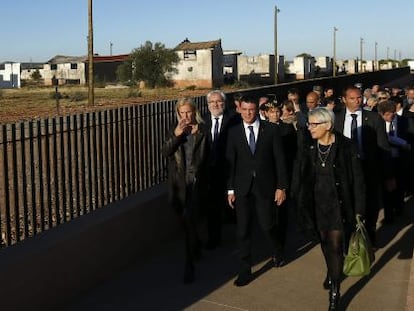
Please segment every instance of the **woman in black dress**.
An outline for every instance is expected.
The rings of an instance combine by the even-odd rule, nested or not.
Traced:
[[[324,288],[330,289],[329,298],[329,310],[337,310],[340,296],[339,288],[343,267],[343,254],[346,229],[355,227],[355,214],[363,215],[365,208],[365,186],[359,158],[352,142],[341,134],[334,131],[334,114],[326,108],[317,108],[309,112],[307,127],[309,132],[305,129],[298,130],[298,150],[294,168],[292,183],[292,195],[296,203],[298,223],[305,231],[317,232],[320,239],[321,247],[327,267],[327,276],[323,284]]]

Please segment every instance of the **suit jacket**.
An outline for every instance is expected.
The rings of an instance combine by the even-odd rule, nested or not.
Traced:
[[[290,181],[292,173],[294,160],[295,160],[297,148],[297,134],[293,124],[285,123],[281,121],[276,125],[279,127],[282,139],[285,156],[286,163],[288,176]]]
[[[370,171],[374,178],[379,177],[378,173],[380,173],[387,178],[392,176],[392,171],[388,169],[391,156],[391,150],[385,128],[385,123],[378,113],[370,111],[362,110],[362,143],[361,141],[362,150],[360,150],[360,156],[364,161],[364,167]],[[346,108],[339,110],[335,115],[335,130],[340,133],[343,133],[345,116],[346,114]]]
[[[260,121],[258,137],[256,144],[256,149],[254,154],[251,153],[245,133],[243,122],[229,129],[226,153],[227,162],[229,169],[229,173],[227,189],[235,191],[235,195],[246,195],[250,190],[253,179],[257,184],[260,195],[264,198],[273,198],[276,189],[287,189],[288,183],[283,146],[279,128],[276,125],[266,121]]]
[[[219,131],[219,135],[218,140],[213,142],[212,132],[212,128],[214,125],[212,121],[212,117],[209,112],[204,118],[206,133],[207,140],[210,151],[209,156],[209,161],[210,165],[213,169],[217,168],[220,170],[225,167],[225,151],[227,142],[228,130],[231,127],[240,122],[240,117],[234,113],[226,110],[223,115],[221,126]]]

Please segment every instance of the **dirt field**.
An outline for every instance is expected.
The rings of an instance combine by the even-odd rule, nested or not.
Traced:
[[[96,104],[92,107],[88,106],[88,91],[87,87],[72,86],[74,87],[58,87],[59,101],[56,100],[56,91],[54,87],[43,87],[31,88],[27,87],[19,89],[0,89],[0,124],[17,122],[69,114],[108,108],[111,107],[136,103],[141,103],[178,98],[182,96],[201,96],[206,94],[210,90],[204,89],[189,90],[167,89],[143,89],[143,90],[119,87],[103,88],[95,88],[94,95]],[[57,103],[60,107],[58,112]]]

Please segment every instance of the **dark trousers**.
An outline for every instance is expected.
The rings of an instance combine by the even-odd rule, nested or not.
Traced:
[[[180,217],[181,224],[184,231],[185,245],[185,261],[188,266],[188,264],[192,265],[196,257],[199,256],[200,250],[199,225],[199,219],[200,217],[198,208],[193,195],[193,184],[189,184],[186,188],[186,199],[185,206]]]
[[[363,163],[363,168],[366,187],[366,200],[365,223],[366,229],[371,241],[373,246],[377,245],[376,244],[376,226],[380,210],[383,206],[382,190],[382,186],[383,180],[378,172],[380,168],[376,167],[372,167],[372,163]]]
[[[396,189],[389,191],[386,189],[384,189],[384,218],[386,222],[392,222],[394,219],[394,214],[399,215],[401,214],[404,206],[404,196],[405,184],[404,186],[405,168],[404,164],[403,159],[399,158],[392,158],[392,165],[394,169],[394,174],[396,182]]]
[[[263,232],[266,239],[267,239],[271,249],[272,255],[279,255],[282,251],[282,243],[279,236],[277,234],[278,228],[276,220],[276,209],[273,195],[272,197],[264,198],[260,195],[255,182],[253,181],[251,188],[248,194],[244,196],[236,196],[236,200],[237,234],[240,255],[239,255],[241,263],[239,274],[249,274],[251,271],[252,259],[251,261],[252,231],[253,219],[256,214],[259,225]]]
[[[225,187],[217,187],[213,185],[209,192],[208,201],[207,211],[206,209],[207,217],[208,244],[217,245],[221,244],[222,234],[222,230],[223,214],[226,207],[227,201],[227,195]]]

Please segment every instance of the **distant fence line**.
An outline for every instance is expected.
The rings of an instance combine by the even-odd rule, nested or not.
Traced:
[[[19,123],[1,125],[0,132],[0,214],[1,247],[6,247],[78,217],[134,193],[163,182],[166,178],[166,160],[160,152],[167,131],[174,123],[176,119],[175,109],[176,100],[170,100],[87,113]],[[206,101],[204,96],[194,99],[203,114],[206,110]]]

